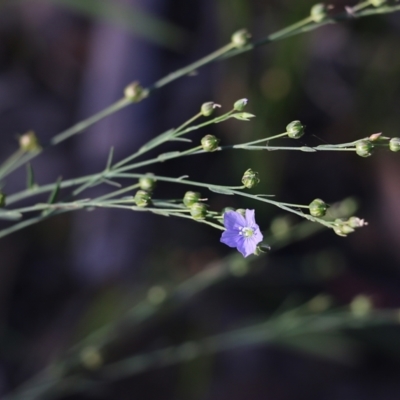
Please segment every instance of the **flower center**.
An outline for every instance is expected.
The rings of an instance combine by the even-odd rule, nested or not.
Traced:
[[[249,227],[244,227],[239,229],[239,234],[245,237],[246,238],[253,236],[254,232],[254,229]]]

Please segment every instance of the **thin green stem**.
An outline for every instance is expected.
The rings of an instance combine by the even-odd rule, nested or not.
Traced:
[[[265,142],[266,142],[283,137],[287,136],[289,134],[286,132],[279,134],[269,137],[253,141],[239,144],[231,146],[233,147],[231,148],[241,148],[244,146],[249,146],[260,143]]]
[[[42,150],[34,151],[26,153],[27,152],[23,152],[18,155],[19,150],[17,150],[12,157],[5,162],[2,167],[0,171],[0,179],[1,179],[8,175],[12,172],[28,162],[34,158],[44,150]]]
[[[171,73],[157,81],[147,89],[151,92],[164,86],[176,80],[181,77],[189,74],[203,66],[213,61],[230,52],[234,47],[234,43],[228,43],[228,44],[206,56],[195,62],[183,68]]]
[[[70,128],[60,133],[53,137],[50,141],[51,145],[56,145],[60,143],[74,135],[80,133],[85,130],[92,125],[106,117],[124,108],[132,103],[131,99],[123,98],[109,106],[103,110],[84,120],[76,124]]]
[[[13,153],[10,157],[3,162],[0,167],[0,178],[2,177],[4,173],[18,161],[25,153],[23,150],[19,149],[17,151]]]

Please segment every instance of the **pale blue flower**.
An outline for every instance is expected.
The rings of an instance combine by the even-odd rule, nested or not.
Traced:
[[[224,213],[224,225],[226,229],[222,234],[220,241],[230,247],[236,247],[239,252],[245,257],[246,257],[254,253],[258,244],[263,240],[263,236],[258,226],[255,221],[255,211],[253,210],[246,209],[245,216],[235,211],[228,211]]]

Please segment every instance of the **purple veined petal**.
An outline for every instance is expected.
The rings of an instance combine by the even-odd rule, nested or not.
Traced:
[[[258,226],[255,221],[255,210],[246,209],[245,217],[246,223],[246,224],[248,227],[252,227],[255,225],[257,225]]]
[[[240,238],[241,239],[243,239],[243,237],[239,235],[238,231],[231,230],[227,230],[222,233],[222,235],[220,241],[230,247],[238,247]]]
[[[263,239],[263,236],[261,232],[258,227],[257,225],[257,229],[255,229],[253,236],[254,237],[250,238],[256,242],[256,244],[260,243]]]
[[[252,239],[254,238],[243,238],[243,239],[240,243],[237,248],[239,252],[241,252],[244,257],[247,257],[255,252],[257,243]]]
[[[239,229],[237,228],[242,227],[246,226],[246,221],[244,217],[239,213],[235,211],[228,211],[224,213],[224,225],[227,230],[232,229]]]

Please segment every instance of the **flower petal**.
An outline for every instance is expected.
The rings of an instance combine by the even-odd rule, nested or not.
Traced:
[[[256,242],[252,239],[254,238],[241,238],[244,239],[240,241],[238,246],[237,248],[239,252],[241,252],[244,257],[246,257],[254,253],[256,249]]]
[[[255,210],[246,209],[245,218],[247,227],[254,227],[254,225],[257,225],[255,221]]]
[[[246,226],[246,221],[244,217],[239,213],[235,211],[228,211],[224,213],[224,225],[226,229],[234,229],[238,230],[240,228],[238,227],[242,227]]]
[[[222,233],[222,235],[220,241],[230,247],[238,247],[239,243],[239,240],[243,237],[239,235],[237,231],[231,230],[227,230]]]

